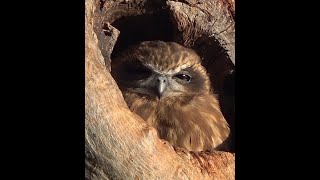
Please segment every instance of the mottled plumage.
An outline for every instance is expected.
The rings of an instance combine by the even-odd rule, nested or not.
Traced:
[[[221,113],[218,100],[211,91],[211,85],[205,69],[201,64],[199,56],[192,50],[172,42],[152,41],[146,41],[131,47],[114,58],[112,64],[112,74],[119,86],[130,109],[144,119],[150,125],[157,129],[160,138],[165,139],[173,145],[195,151],[218,149],[225,144],[224,142],[228,137],[230,132],[228,124]]]

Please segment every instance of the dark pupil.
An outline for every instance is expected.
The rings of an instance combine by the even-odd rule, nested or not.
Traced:
[[[182,80],[187,81],[189,82],[191,79],[192,78],[188,75],[184,74],[179,74],[174,76]]]

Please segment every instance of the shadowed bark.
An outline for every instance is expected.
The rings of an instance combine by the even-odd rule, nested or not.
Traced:
[[[110,65],[113,51],[120,49],[124,46],[115,44],[120,42],[119,35],[126,30],[118,30],[113,25],[119,25],[116,21],[124,17],[137,16],[148,19],[144,14],[165,13],[172,23],[172,34],[163,36],[197,50],[209,70],[218,58],[211,55],[207,50],[221,48],[220,61],[226,63],[224,70],[226,75],[230,69],[234,69],[234,23],[233,18],[234,6],[220,0],[202,1],[191,0],[187,1],[141,0],[109,0],[105,2],[97,0],[86,0],[85,19],[85,138],[85,173],[86,179],[198,179],[235,179],[235,154],[227,152],[190,152],[180,148],[172,147],[165,141],[158,138],[156,130],[148,125],[138,116],[129,110],[117,85],[110,74]],[[158,38],[153,33],[150,37]]]

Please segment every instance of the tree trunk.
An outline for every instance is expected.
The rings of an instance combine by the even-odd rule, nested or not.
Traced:
[[[207,1],[203,0],[168,1],[162,0],[110,0],[106,1],[86,0],[85,5],[85,140],[85,173],[86,179],[187,179],[235,179],[235,154],[228,152],[190,152],[180,148],[173,147],[165,141],[158,138],[156,130],[148,125],[138,116],[129,110],[117,85],[110,74],[112,54],[137,40],[128,31],[133,29],[128,19],[144,20],[146,31],[151,32],[148,26],[158,28],[153,21],[157,19],[164,23],[170,20],[170,29],[162,34],[143,34],[144,37],[139,36],[140,40],[144,38],[149,39],[162,37],[162,39],[171,40],[195,49],[203,59],[208,71],[213,73],[215,80],[214,85],[218,92],[222,93],[223,87],[223,81],[234,68],[235,61],[234,56],[234,2],[230,0],[226,1],[218,0]],[[120,33],[128,39],[121,39]],[[212,55],[213,50],[220,53]],[[137,25],[133,27],[142,28]]]

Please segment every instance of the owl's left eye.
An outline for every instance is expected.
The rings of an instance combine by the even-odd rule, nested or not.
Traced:
[[[180,79],[184,81],[189,82],[191,81],[191,76],[190,76],[186,74],[178,74],[173,77]]]

